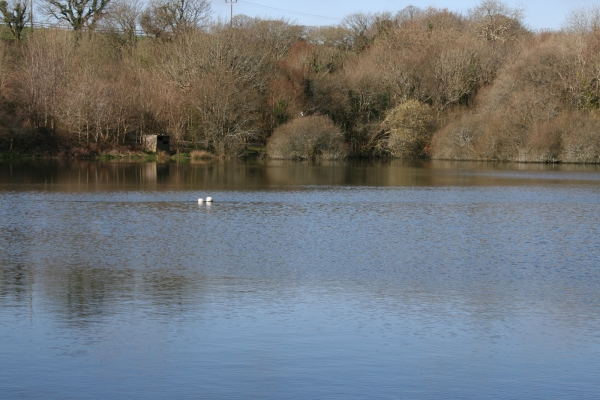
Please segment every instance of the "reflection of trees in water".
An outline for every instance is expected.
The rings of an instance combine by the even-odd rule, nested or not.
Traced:
[[[129,271],[113,270],[109,269],[86,267],[58,267],[56,268],[46,268],[41,274],[40,280],[46,293],[57,308],[58,314],[63,316],[67,319],[82,323],[91,322],[93,318],[105,314],[110,314],[119,302],[125,301],[133,295],[133,282]]]
[[[134,185],[140,188],[160,190],[186,189],[200,185],[217,189],[262,188],[272,185],[384,185],[402,185],[418,183],[429,175],[423,174],[417,175],[418,169],[422,162],[399,160],[356,160],[348,162],[325,161],[313,162],[302,162],[269,160],[244,162],[235,161],[225,162],[211,162],[204,164],[170,163],[109,163],[87,162],[20,162],[12,168],[0,168],[0,183],[62,185],[68,185],[68,192],[88,191],[90,187],[116,190]]]
[[[420,186],[432,184],[431,175],[422,173],[422,169],[428,162],[409,160],[353,160],[348,162],[344,161],[269,161],[265,168],[267,177],[270,183],[283,186],[296,185],[337,185],[360,186],[402,186],[413,185]]]
[[[522,170],[545,172],[597,172],[600,167],[596,166],[542,164],[538,165],[524,164],[503,164],[484,162],[430,161],[396,160],[364,160],[303,162],[274,160],[232,161],[225,162],[213,161],[202,164],[176,163],[119,163],[40,161],[21,161],[12,163],[0,163],[0,184],[43,184],[48,188],[58,185],[70,192],[86,192],[92,190],[119,190],[133,188],[151,190],[187,190],[202,187],[218,190],[259,189],[276,185],[283,186],[306,185],[395,186],[432,186],[483,185],[498,184],[498,172],[514,173]]]
[[[0,184],[43,184],[47,187],[69,184],[69,191],[87,191],[90,185],[98,185],[116,188],[125,185],[137,184],[156,183],[157,173],[156,164],[134,163],[126,163],[74,162],[47,160],[41,161],[37,160],[33,161],[21,161],[11,162],[8,167],[0,165]],[[153,170],[148,170],[148,165],[152,166]]]
[[[142,289],[145,295],[159,312],[182,312],[196,307],[200,302],[204,294],[203,283],[203,279],[199,274],[193,273],[184,274],[180,273],[175,273],[171,270],[166,269],[143,274],[142,283]]]
[[[163,190],[184,189],[201,185],[224,189],[263,185],[265,181],[264,176],[264,169],[259,163],[229,162],[211,162],[204,164],[174,163],[150,163],[136,162],[132,163],[40,161],[21,161],[0,164],[0,184],[12,184],[22,186],[26,184],[42,184],[49,188],[60,185],[70,192],[86,192],[92,189],[117,190],[134,187],[141,189]]]
[[[0,265],[0,305],[6,302],[14,302],[18,304],[25,304],[30,302],[32,287],[34,280],[33,274],[31,270],[19,265],[15,266],[4,266]]]
[[[254,280],[241,277],[208,277],[193,270],[179,270],[175,267],[142,270],[83,267],[55,267],[36,271],[22,266],[0,268],[0,307],[11,303],[24,309],[31,307],[32,298],[42,297],[34,303],[51,305],[51,316],[59,319],[74,327],[83,328],[116,314],[127,314],[143,310],[148,317],[158,320],[172,321],[192,313],[201,318],[203,310],[215,312],[215,307],[224,306],[226,310],[243,312],[244,307],[291,307],[306,300],[302,293],[319,293],[322,301],[327,302],[334,298],[344,303],[367,307],[372,318],[386,319],[390,316],[416,315],[420,318],[435,318],[442,322],[449,318],[456,319],[456,324],[476,327],[482,335],[502,329],[512,329],[523,315],[536,314],[581,329],[596,328],[600,316],[593,302],[585,302],[586,296],[556,296],[551,293],[568,293],[560,279],[543,289],[546,295],[538,292],[528,295],[517,290],[504,287],[509,280],[502,268],[495,272],[488,272],[490,280],[477,279],[476,272],[471,275],[439,277],[437,268],[420,268],[418,274],[408,271],[400,277],[385,275],[379,278],[362,279],[358,277],[341,280],[327,275],[299,286],[295,279]]]
[[[103,316],[131,311],[131,308],[148,307],[150,311],[159,313],[163,310],[178,312],[194,307],[202,297],[201,278],[196,274],[177,273],[169,270],[140,270],[109,268],[79,267],[65,267],[61,268],[46,268],[41,274],[40,280],[46,294],[56,308],[55,312],[77,325],[91,323]]]

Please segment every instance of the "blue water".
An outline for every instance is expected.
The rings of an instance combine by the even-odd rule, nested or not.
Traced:
[[[600,389],[600,171],[597,167],[396,162],[379,164],[233,163],[197,165],[0,163],[0,398],[202,398],[211,399],[400,398],[433,399],[595,398]],[[197,205],[197,197],[213,196],[214,204]]]

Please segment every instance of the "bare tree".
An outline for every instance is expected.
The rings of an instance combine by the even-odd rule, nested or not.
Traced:
[[[475,33],[478,36],[489,41],[500,42],[504,42],[516,39],[518,35],[519,31],[524,31],[522,23],[524,12],[523,8],[512,8],[505,4],[497,0],[482,0],[478,6],[469,11],[469,15],[474,25]]]
[[[351,39],[352,47],[360,51],[361,51],[367,48],[370,42],[369,31],[374,21],[374,17],[372,14],[360,13],[356,13],[346,16],[343,20],[341,25],[349,32]]]
[[[568,31],[582,33],[587,33],[596,31],[600,29],[600,5],[593,5],[591,6],[578,8],[571,11],[567,16],[565,23],[563,24],[563,28]]]
[[[423,15],[423,10],[413,5],[409,5],[397,13],[395,17],[396,22],[399,24],[413,20]]]
[[[131,44],[136,42],[137,38],[137,26],[138,20],[141,14],[141,5],[139,0],[113,0],[110,9],[103,22],[103,28],[105,27],[110,32],[116,33],[123,36],[127,42]]]
[[[68,81],[69,62],[73,59],[75,46],[73,36],[62,30],[41,31],[39,35],[33,35],[27,42],[23,52],[23,67],[14,77],[15,92],[13,101],[16,105],[17,111],[30,127],[54,130],[56,126],[59,105],[64,97]]]
[[[0,12],[2,15],[2,20],[9,28],[16,40],[20,40],[23,31],[29,21],[29,16],[27,6],[25,2],[20,0],[11,0],[10,4],[4,0],[0,2]]]
[[[382,12],[373,14],[369,13],[357,13],[346,16],[342,21],[341,26],[349,32],[350,40],[354,49],[360,52],[367,48],[380,36],[391,31],[396,25],[396,21],[390,12]]]
[[[291,46],[302,39],[304,35],[304,28],[300,26],[283,19],[275,20],[266,20],[258,18],[235,18],[233,22],[233,27],[237,29],[239,33],[245,35],[247,39],[270,52],[274,60],[279,60],[287,54]]]
[[[202,28],[210,17],[211,13],[210,1],[204,0],[152,0],[141,14],[139,20],[143,30],[150,36],[157,37],[169,38],[190,30],[198,29]]]
[[[243,151],[249,141],[255,138],[262,120],[265,103],[264,94],[267,90],[273,73],[271,58],[268,53],[271,50],[252,42],[251,35],[241,35],[234,29],[227,28],[208,33],[200,31],[185,35],[181,35],[168,44],[167,49],[161,56],[157,68],[161,75],[160,80],[171,82],[174,87],[178,87],[191,112],[190,119],[193,126],[190,131],[190,138],[198,143],[202,143],[206,149],[220,155],[235,155]]]
[[[317,27],[310,27],[306,28],[306,41],[314,45],[318,45],[345,50],[349,50],[351,46],[349,31],[345,28],[340,26],[321,26]]]
[[[70,25],[75,31],[82,31],[84,28],[93,29],[97,23],[104,15],[108,7],[112,0],[43,0],[45,3],[45,9],[46,13],[60,21],[64,21]]]
[[[468,105],[480,84],[482,79],[483,73],[479,58],[478,49],[466,46],[462,48],[449,48],[448,50],[442,51],[432,68],[433,75],[437,84],[434,97],[439,109],[443,109],[451,105],[458,104]]]

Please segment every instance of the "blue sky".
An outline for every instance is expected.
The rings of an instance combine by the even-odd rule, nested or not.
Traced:
[[[446,8],[452,11],[464,13],[478,4],[480,0],[428,0],[424,1],[404,0],[370,0],[366,1],[348,0],[305,0],[301,1],[251,0],[239,0],[234,6],[234,14],[245,14],[251,16],[278,18],[283,17],[304,25],[324,25],[337,24],[344,16],[356,12],[376,12],[389,11],[394,13],[410,5],[425,8],[431,6],[439,8]],[[539,0],[521,1],[507,0],[503,3],[513,7],[520,5],[525,9],[525,24],[531,29],[560,29],[568,12],[574,8],[600,4],[599,0]],[[226,0],[211,0],[214,16],[229,20],[230,10],[230,5],[226,4]]]

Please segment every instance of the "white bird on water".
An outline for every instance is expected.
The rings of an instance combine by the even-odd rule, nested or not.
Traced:
[[[206,200],[204,200],[201,198],[198,199],[198,204],[202,204],[204,202],[210,203],[214,201],[213,200],[212,197],[207,197]]]
[[[198,204],[202,204],[204,200],[201,198],[198,199]]]
[[[207,197],[206,200],[207,203],[211,203],[213,201],[212,197]]]

